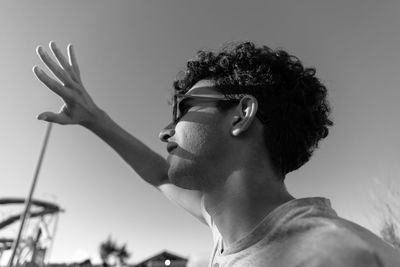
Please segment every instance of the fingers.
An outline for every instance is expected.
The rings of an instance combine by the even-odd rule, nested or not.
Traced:
[[[75,88],[79,86],[71,77],[67,72],[56,63],[40,45],[37,49],[37,53],[42,61],[55,76],[63,83],[68,86],[72,88]],[[62,59],[57,59],[62,62],[64,60]],[[66,61],[65,58],[64,61]]]
[[[65,101],[69,101],[72,97],[72,92],[66,88],[61,84],[48,76],[45,72],[38,67],[34,65],[33,70],[33,71],[36,77],[51,90],[65,100]]]
[[[72,67],[74,74],[75,74],[78,81],[79,82],[81,83],[80,72],[78,64],[76,58],[75,52],[73,47],[72,44],[69,44],[68,47],[68,51],[69,63]]]
[[[68,47],[68,55],[69,61],[66,59],[60,50],[57,46],[54,41],[51,41],[49,45],[50,49],[52,50],[53,54],[56,58],[63,69],[69,73],[74,81],[80,83],[80,75],[78,66],[76,60],[75,56],[73,54],[74,60],[74,64],[72,63],[71,58],[71,51],[72,47],[71,43]]]
[[[67,60],[61,52],[56,45],[54,41],[51,41],[49,44],[49,46],[55,57],[64,70],[70,71],[70,66],[68,61]]]
[[[51,77],[40,68],[36,66],[32,69],[37,78],[47,87],[64,100],[64,104],[58,113],[48,112],[41,113],[37,118],[40,120],[62,124],[78,124],[86,121],[88,116],[90,117],[90,112],[86,109],[95,108],[97,107],[90,98],[81,82],[79,69],[72,45],[68,45],[68,58],[64,56],[60,49],[56,45],[52,40],[49,45],[54,57],[51,57],[40,45],[37,49],[37,53],[42,61],[47,67],[58,79]]]

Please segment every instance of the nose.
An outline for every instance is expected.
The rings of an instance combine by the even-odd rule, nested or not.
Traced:
[[[171,123],[166,126],[166,127],[162,129],[159,135],[159,139],[163,142],[168,142],[168,139],[174,135],[175,133],[174,125],[175,124]]]

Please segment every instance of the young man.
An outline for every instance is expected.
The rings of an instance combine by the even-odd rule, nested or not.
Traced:
[[[325,138],[332,123],[330,119],[326,88],[315,76],[315,69],[305,68],[298,59],[281,50],[273,50],[265,46],[259,47],[249,42],[241,43],[225,48],[219,53],[199,51],[196,59],[188,62],[184,76],[174,82],[173,121],[160,132],[160,139],[167,144],[168,158],[164,159],[120,127],[102,110],[95,104],[83,86],[72,46],[68,46],[68,61],[52,41],[49,46],[58,62],[57,64],[40,46],[37,50],[39,57],[62,83],[51,78],[38,67],[34,67],[34,73],[46,86],[61,97],[65,103],[59,113],[45,112],[39,115],[38,119],[61,124],[81,124],[109,144],[145,181],[158,188],[168,198],[177,203],[201,221],[211,227],[215,243],[210,266],[271,266],[275,267],[314,266],[349,266],[353,267],[378,266],[400,266],[399,253],[372,233],[358,225],[338,217],[327,199],[321,198],[296,199],[287,192],[284,182],[285,175],[306,163],[321,139]]]

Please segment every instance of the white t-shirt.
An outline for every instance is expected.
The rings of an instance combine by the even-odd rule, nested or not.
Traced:
[[[294,199],[278,207],[271,212],[246,236],[229,247],[224,247],[222,236],[219,232],[217,227],[204,207],[204,202],[202,202],[203,214],[212,231],[214,242],[214,246],[209,267],[314,267],[400,267],[400,252],[392,247],[370,231],[354,223],[339,217],[332,208],[327,198],[312,198]]]

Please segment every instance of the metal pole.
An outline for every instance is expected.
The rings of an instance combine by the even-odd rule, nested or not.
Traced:
[[[38,162],[36,168],[32,183],[28,197],[25,201],[25,209],[23,214],[21,217],[21,222],[19,230],[17,237],[14,242],[13,245],[12,253],[7,266],[12,267],[13,265],[14,259],[21,237],[25,222],[27,218],[27,214],[29,213],[32,198],[37,181],[40,170],[44,155],[47,145],[49,137],[51,131],[52,123],[48,123],[43,143]]]

